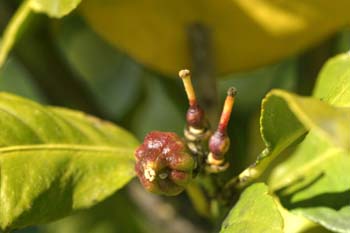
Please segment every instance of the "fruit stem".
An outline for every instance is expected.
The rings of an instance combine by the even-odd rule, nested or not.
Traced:
[[[186,191],[188,196],[191,201],[193,206],[196,211],[201,217],[210,218],[210,213],[209,209],[210,209],[209,203],[201,188],[199,186],[195,181],[193,181],[186,187]]]
[[[210,125],[215,125],[218,120],[218,103],[217,82],[215,76],[215,69],[213,55],[213,42],[212,33],[211,29],[204,24],[200,23],[194,23],[189,25],[187,33],[188,37],[188,42],[189,54],[191,58],[191,68],[194,85],[197,87],[197,96],[199,103],[205,110],[207,119],[209,120]]]

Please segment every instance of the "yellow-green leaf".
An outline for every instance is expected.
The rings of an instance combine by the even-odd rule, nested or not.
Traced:
[[[300,130],[305,132],[310,130],[305,138],[290,157],[275,168],[270,176],[269,185],[278,195],[284,207],[295,213],[301,214],[308,219],[336,232],[349,232],[350,226],[349,222],[350,210],[350,190],[349,186],[350,180],[348,173],[350,166],[350,96],[349,92],[350,76],[350,63],[349,54],[342,54],[330,60],[321,71],[314,93],[315,98],[303,98],[284,93],[269,95],[266,101],[265,107],[262,120],[263,133],[267,142],[271,143],[271,151],[280,146],[284,148],[294,142],[302,134],[293,134],[297,137],[287,137]],[[272,104],[279,98],[282,105],[278,106]],[[289,114],[294,116],[293,121],[283,116]],[[289,128],[288,132],[282,130],[287,124]],[[292,138],[288,143],[288,138]],[[269,161],[268,156],[265,161]]]
[[[263,233],[267,232],[272,233],[283,233],[283,219],[276,204],[271,195],[269,195],[267,186],[262,183],[258,183],[252,185],[245,190],[241,195],[240,199],[228,215],[222,225],[220,233]]]
[[[334,106],[343,107],[350,107],[350,66],[350,53],[345,53],[337,56],[329,60],[322,69],[317,81],[316,87],[315,87],[313,95],[314,96],[321,99],[326,102]]]
[[[13,95],[1,93],[0,98],[0,224],[0,230],[8,230],[51,221],[68,215],[76,210],[89,207],[102,200],[125,185],[134,175],[134,165],[133,152],[137,144],[135,138],[124,130],[112,124],[87,115],[83,113],[61,108],[46,107]]]
[[[319,137],[317,133],[311,131],[292,156],[276,168],[272,174],[270,180],[270,187],[276,191],[280,198],[283,205],[290,210],[303,215],[307,218],[328,228],[337,232],[348,232],[350,225],[348,220],[350,215],[350,208],[348,204],[350,201],[350,188],[349,190],[350,176],[346,173],[350,168],[350,155],[349,151],[343,148],[332,145],[327,139]]]

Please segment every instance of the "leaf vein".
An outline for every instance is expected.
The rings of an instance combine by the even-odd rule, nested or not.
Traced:
[[[113,152],[111,153],[126,151],[124,152],[129,152],[133,151],[133,148],[123,148],[104,146],[79,145],[73,144],[39,144],[37,145],[24,145],[12,146],[0,148],[0,154],[10,153],[22,151],[46,150],[59,150],[78,151],[82,151],[109,152]]]

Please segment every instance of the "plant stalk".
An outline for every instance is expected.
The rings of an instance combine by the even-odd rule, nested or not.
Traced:
[[[27,0],[22,3],[13,16],[7,26],[2,36],[2,38],[0,50],[0,68],[2,67],[6,60],[8,55],[12,48],[15,43],[15,42],[18,37],[19,32],[24,22],[28,17],[31,11],[31,9],[29,5],[31,1]]]
[[[203,25],[198,23],[190,26],[188,30],[189,46],[191,56],[192,60],[192,64],[191,71],[193,75],[193,81],[198,95],[198,99],[200,104],[205,111],[210,124],[212,126],[216,125],[218,121],[218,97],[217,84],[214,75],[214,70],[212,48],[212,40],[209,29]]]

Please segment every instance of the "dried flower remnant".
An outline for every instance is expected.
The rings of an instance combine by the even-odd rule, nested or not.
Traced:
[[[225,160],[225,155],[229,148],[230,144],[230,140],[227,134],[227,128],[230,118],[234,103],[237,92],[234,87],[230,87],[227,92],[227,97],[226,97],[223,109],[217,130],[214,133],[210,138],[209,142],[209,146],[210,154],[209,152],[207,163],[212,166],[210,167],[215,170],[220,171],[227,168],[228,164],[224,164]]]
[[[135,153],[136,161],[135,170],[143,186],[150,192],[171,196],[181,193],[192,179],[192,172],[195,167],[195,162],[191,155],[187,151],[186,145],[179,136],[171,132],[151,131],[145,138],[143,144],[138,147]]]
[[[202,128],[206,126],[206,120],[204,115],[204,111],[200,106],[198,103],[192,83],[191,78],[191,74],[189,70],[185,69],[179,72],[179,76],[182,80],[184,85],[185,91],[187,95],[189,103],[189,108],[186,115],[186,120],[189,127],[192,127],[198,129]]]
[[[191,74],[189,70],[185,69],[179,72],[179,76],[182,80],[184,85],[185,91],[187,95],[189,103],[189,107],[186,114],[186,120],[187,124],[185,128],[184,133],[188,148],[190,149],[193,154],[199,155],[203,157],[206,150],[208,140],[211,133],[209,129],[209,124],[207,119],[206,119],[204,111],[198,103],[192,83],[191,78]]]

